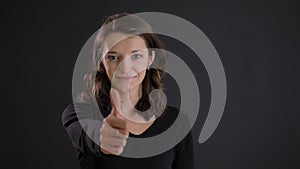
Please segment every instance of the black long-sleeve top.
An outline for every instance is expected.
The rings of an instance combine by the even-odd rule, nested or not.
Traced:
[[[100,133],[99,131],[103,120],[109,113],[104,111],[101,109],[102,116],[98,115],[101,113],[92,104],[86,103],[78,103],[69,105],[65,108],[62,114],[62,122],[76,150],[81,169],[131,169],[135,168],[152,169],[194,169],[194,161],[193,140],[191,131],[177,144],[172,148],[165,152],[155,156],[140,158],[132,158],[114,155],[110,155],[102,153],[99,147]],[[139,135],[129,134],[129,137],[141,138],[145,138],[154,136],[164,132],[171,126],[172,126],[179,114],[178,109],[167,105],[165,112],[155,120],[155,122],[143,133]],[[185,124],[181,124],[177,126],[178,132],[185,131],[180,129],[188,127],[188,120]],[[170,144],[174,140],[170,137]],[[126,147],[125,145],[124,151],[126,151]],[[160,144],[159,142],[154,144]]]

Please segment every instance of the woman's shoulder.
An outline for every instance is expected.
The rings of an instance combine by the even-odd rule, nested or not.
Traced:
[[[186,113],[188,112],[183,112],[178,108],[174,106],[170,105],[167,105],[164,112],[159,118],[162,118],[165,122],[165,120],[169,121],[173,123],[177,120],[182,121],[180,122],[188,123],[188,115]]]
[[[98,107],[98,106],[90,102],[75,102],[77,103],[73,103],[66,105],[62,112],[62,120],[64,121],[67,119],[71,119],[75,118],[80,119],[84,118],[98,120],[103,118],[103,117],[101,118],[100,113],[105,114],[105,112],[101,112]]]
[[[169,127],[173,125],[179,130],[182,132],[186,132],[186,131],[191,129],[192,126],[191,125],[188,114],[190,112],[183,112],[178,108],[174,106],[168,105],[166,108],[165,112],[161,117],[161,122],[164,122]]]
[[[170,105],[166,105],[164,112],[158,117],[157,116],[157,120],[160,120],[165,122],[163,123],[170,122],[167,124],[171,123],[170,124],[174,122],[176,119],[179,113],[179,109],[175,107]]]
[[[174,127],[177,129],[179,129],[183,127],[186,128],[190,127],[189,121],[188,120],[188,116],[182,112],[181,112],[179,108],[175,107],[176,106],[167,105],[164,112],[156,119],[153,128],[155,128],[157,131],[154,133],[159,134],[165,131],[169,128],[173,126]]]

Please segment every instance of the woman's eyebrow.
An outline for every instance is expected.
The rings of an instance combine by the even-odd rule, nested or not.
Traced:
[[[106,53],[110,53],[117,54],[117,52],[115,51],[110,51]]]
[[[139,51],[143,52],[147,50],[144,49],[141,49],[137,50],[132,50],[131,53],[139,52]]]
[[[132,50],[131,53],[140,52],[142,52],[146,50],[144,49],[139,49],[137,50]],[[114,51],[110,51],[106,53],[118,54],[118,52]]]

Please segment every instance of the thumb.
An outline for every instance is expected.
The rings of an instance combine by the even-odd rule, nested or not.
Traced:
[[[112,106],[112,114],[116,117],[120,117],[119,115],[121,114],[119,113],[121,110],[121,101],[119,93],[116,89],[112,88],[111,87],[110,94],[110,98]]]

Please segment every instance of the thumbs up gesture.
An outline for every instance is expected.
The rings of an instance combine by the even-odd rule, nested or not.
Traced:
[[[126,141],[128,137],[129,133],[127,128],[127,122],[122,116],[120,113],[121,109],[121,101],[120,96],[117,90],[112,88],[110,92],[110,98],[112,106],[112,110],[110,114],[104,119],[103,124],[100,130],[100,148],[103,153],[107,154],[111,154],[120,155],[124,150],[125,145],[126,147]]]

